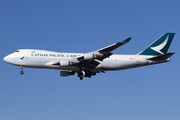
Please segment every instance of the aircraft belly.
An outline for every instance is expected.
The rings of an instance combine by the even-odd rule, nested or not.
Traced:
[[[99,69],[104,70],[119,70],[130,67],[132,66],[132,62],[131,61],[123,60],[109,60],[101,62],[99,66],[98,65],[96,69],[98,69],[101,70]]]
[[[142,60],[141,61],[139,60],[107,60],[109,61],[105,61],[101,62],[99,66],[97,66],[96,70],[120,70],[127,69],[131,68],[138,67],[146,65],[146,61]]]

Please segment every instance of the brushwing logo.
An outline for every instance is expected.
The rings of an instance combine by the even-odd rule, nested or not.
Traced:
[[[151,49],[163,55],[164,53],[159,50],[162,50],[164,48],[168,41],[169,37],[169,35],[168,35],[162,44],[159,45],[155,47],[150,47]]]
[[[25,56],[24,56],[19,59],[23,60]]]

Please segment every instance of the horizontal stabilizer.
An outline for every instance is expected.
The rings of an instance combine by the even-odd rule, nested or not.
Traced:
[[[171,57],[175,52],[171,52],[169,53],[165,53],[167,54],[157,56],[152,58],[147,59],[150,60],[165,60]]]

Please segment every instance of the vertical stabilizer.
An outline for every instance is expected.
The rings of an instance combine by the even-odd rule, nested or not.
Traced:
[[[139,53],[139,55],[165,55],[163,54],[167,53],[169,47],[175,34],[176,33],[166,33],[163,35],[149,46],[144,50]]]

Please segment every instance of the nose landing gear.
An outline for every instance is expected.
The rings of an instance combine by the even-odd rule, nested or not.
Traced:
[[[20,71],[20,74],[23,75],[25,73],[22,71]]]
[[[22,76],[24,74],[22,66],[19,66],[21,70],[20,73]]]

